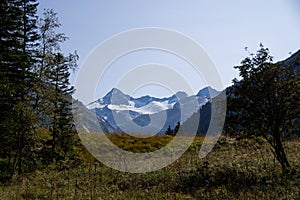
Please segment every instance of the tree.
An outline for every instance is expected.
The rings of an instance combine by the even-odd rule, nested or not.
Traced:
[[[168,135],[172,136],[173,135],[173,131],[170,126],[170,124],[167,129],[165,134]]]
[[[37,14],[36,16],[37,4],[35,0],[3,0],[0,4],[0,12],[1,24],[0,29],[1,39],[0,43],[1,53],[0,52],[1,64],[0,83],[1,93],[0,97],[1,119],[0,123],[1,133],[0,151],[1,159],[0,166],[5,168],[6,177],[10,178],[16,171],[20,174],[24,171],[30,170],[34,165],[32,157],[33,135],[31,130],[35,123],[35,117],[31,108],[31,100],[33,76],[32,70],[34,65],[35,52],[34,48],[37,44],[39,35],[38,37],[36,26]]]
[[[76,53],[67,55],[63,54],[60,48],[60,44],[65,41],[67,37],[63,34],[57,34],[55,31],[60,25],[57,17],[53,10],[46,10],[39,29],[36,15],[38,2],[35,0],[4,0],[0,2],[0,58],[0,108],[1,112],[0,119],[0,181],[11,179],[14,174],[32,171],[37,168],[43,159],[52,155],[52,161],[60,157],[64,157],[73,147],[73,139],[75,132],[72,120],[71,109],[71,96],[74,91],[69,82],[70,72],[76,68],[78,57]],[[43,150],[47,149],[51,142],[51,151],[45,153]],[[39,132],[40,128],[49,129],[40,134]],[[50,129],[51,135],[50,140],[47,134]]]
[[[269,54],[269,50],[260,44],[260,48],[255,55],[251,54],[242,61],[240,66],[234,67],[239,70],[239,74],[242,79],[239,82],[236,78],[233,82],[234,84],[231,88],[228,95],[228,106],[230,117],[234,117],[240,130],[244,130],[249,135],[258,135],[264,137],[270,145],[274,155],[281,165],[283,171],[286,171],[290,166],[283,147],[282,140],[287,131],[293,128],[293,120],[299,117],[300,88],[299,79],[299,74],[295,73],[293,66],[283,68],[279,63],[276,64],[272,63],[272,58]]]
[[[174,130],[172,130],[170,124],[168,127],[165,133],[166,135],[175,136],[179,130],[180,126],[180,122],[177,122],[176,127],[175,125]]]
[[[49,9],[44,11],[44,18],[41,19],[40,24],[41,45],[40,46],[40,64],[36,70],[38,79],[42,81],[37,86],[37,88],[41,88],[40,97],[37,95],[36,103],[38,104],[38,107],[43,107],[43,116],[47,118],[47,126],[48,126],[52,136],[50,153],[52,160],[58,160],[64,157],[66,153],[72,149],[72,143],[75,131],[74,130],[71,106],[72,99],[71,95],[74,93],[74,88],[70,86],[69,77],[70,79],[70,71],[76,70],[78,57],[76,53],[65,56],[61,50],[61,44],[68,38],[62,33],[56,33],[56,31],[60,26],[57,15],[53,10]]]
[[[77,57],[74,55],[65,56],[58,52],[53,59],[53,66],[52,72],[50,75],[49,80],[53,86],[53,96],[50,100],[51,105],[52,109],[51,124],[50,130],[52,134],[52,155],[56,154],[57,155],[66,153],[72,149],[72,142],[74,131],[72,113],[72,101],[71,96],[74,92],[74,88],[69,86],[70,85],[69,80],[70,73],[69,70],[76,67],[76,63]]]
[[[180,122],[177,122],[177,123],[174,129],[173,133],[174,137],[178,132],[180,127]]]

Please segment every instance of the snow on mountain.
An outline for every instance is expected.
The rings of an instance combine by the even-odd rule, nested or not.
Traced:
[[[95,108],[101,109],[105,107],[105,105],[100,104],[102,103],[96,102],[95,102],[88,104],[86,107],[89,109],[97,109]]]
[[[158,130],[157,134],[163,134],[170,125],[172,129],[176,126],[177,122],[181,123],[182,127],[190,127],[192,124],[199,123],[194,120],[200,114],[200,118],[198,130],[199,133],[203,133],[208,129],[211,112],[211,101],[221,93],[209,86],[202,89],[195,95],[190,96],[183,92],[178,92],[170,97],[160,98],[152,97],[148,95],[137,98],[132,97],[124,93],[118,89],[114,88],[103,97],[85,106],[78,103],[77,107],[80,111],[79,118],[85,124],[79,124],[80,129],[91,132],[98,132],[99,128],[104,132],[109,133],[151,133]],[[278,62],[284,67],[293,67],[296,73],[300,74],[299,56],[300,58],[300,50],[284,61]],[[224,91],[230,91],[229,87]],[[91,116],[96,114],[96,118]]]
[[[154,101],[147,104],[141,107],[136,107],[134,102],[130,101],[128,106],[123,104],[119,105],[111,104],[106,106],[111,110],[118,111],[132,111],[141,114],[152,114],[169,109],[172,109],[173,105],[174,107],[175,102],[171,104],[168,103],[168,101],[160,102]],[[89,106],[89,109],[93,109],[96,108],[100,109],[104,108],[104,105],[94,104],[93,104]]]
[[[169,98],[160,99],[158,98],[148,96],[144,96],[139,98],[133,98],[128,95],[126,95],[119,90],[115,88],[114,88],[104,97],[98,100],[87,105],[88,110],[89,109],[103,109],[107,105],[110,110],[121,111],[129,110],[142,114],[152,114],[169,109],[173,109],[172,108],[177,101],[175,101],[169,102]],[[171,97],[172,99],[177,96],[175,96],[175,95]]]
[[[219,94],[219,92],[209,87],[207,87],[199,91],[197,95],[188,96],[185,92],[178,92],[174,95],[166,98],[158,98],[149,96],[149,95],[137,98],[134,98],[124,93],[118,89],[114,88],[102,98],[91,103],[86,106],[88,110],[94,110],[98,118],[100,126],[104,132],[124,132],[121,127],[126,127],[126,131],[129,131],[133,133],[142,131],[146,133],[152,133],[153,130],[157,131],[157,127],[161,126],[160,131],[156,134],[160,134],[164,133],[168,126],[175,127],[178,122],[182,123],[190,117],[194,113],[198,111],[200,107],[206,104],[210,98]],[[145,129],[141,129],[140,127],[145,127]],[[157,123],[164,123],[158,125]],[[117,122],[115,121],[117,116]]]

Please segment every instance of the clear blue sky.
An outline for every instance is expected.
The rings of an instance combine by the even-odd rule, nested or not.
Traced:
[[[58,14],[62,27],[60,31],[65,33],[71,39],[63,45],[63,50],[67,52],[78,51],[80,57],[79,66],[95,47],[106,39],[120,32],[135,28],[150,27],[159,27],[171,29],[181,32],[194,40],[204,48],[216,66],[221,75],[225,87],[230,85],[233,78],[238,76],[237,71],[233,69],[233,66],[238,65],[243,58],[247,55],[243,48],[247,46],[252,51],[256,51],[261,42],[270,49],[272,54],[276,60],[281,60],[289,56],[289,52],[294,52],[300,49],[300,4],[298,0],[227,0],[223,1],[219,0],[192,0],[188,1],[170,0],[153,0],[149,1],[135,0],[109,0],[105,1],[101,0],[89,0],[85,1],[73,0],[66,0],[62,1],[54,0],[40,0],[39,10],[46,8],[53,8]],[[101,87],[97,94],[100,98],[111,89],[112,85],[109,82]],[[148,93],[157,96],[169,96],[166,94],[150,89]],[[203,82],[192,86],[197,89],[203,88]],[[139,95],[146,94],[148,90],[140,91]],[[126,62],[131,62],[128,58]]]

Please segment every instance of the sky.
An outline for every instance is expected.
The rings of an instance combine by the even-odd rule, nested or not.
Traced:
[[[39,14],[45,8],[53,8],[57,13],[62,26],[59,31],[65,33],[70,39],[62,46],[64,52],[72,52],[76,49],[80,57],[78,64],[80,68],[95,48],[112,36],[133,29],[138,29],[146,27],[154,27],[173,30],[183,34],[199,44],[205,51],[214,64],[220,75],[224,88],[232,84],[232,79],[238,77],[238,71],[233,68],[241,62],[247,55],[244,49],[246,46],[252,52],[256,52],[261,42],[270,49],[275,61],[283,60],[288,57],[290,52],[295,53],[300,47],[300,4],[298,0],[228,0],[224,1],[210,0],[192,0],[188,1],[172,0],[156,0],[148,1],[136,0],[108,1],[100,0],[74,1],[68,0],[61,1],[55,0],[39,0]],[[95,97],[76,96],[86,104],[104,96],[117,82],[128,71],[137,66],[152,63],[157,63],[169,66],[187,79],[195,93],[206,85],[205,77],[196,77],[188,63],[173,55],[161,51],[145,50],[131,53],[116,60],[106,72],[107,76],[102,77],[97,87],[91,86]],[[171,95],[174,91],[158,84],[152,84],[137,88],[133,96],[151,95],[159,97]],[[80,69],[72,76],[72,84],[76,82]],[[89,89],[88,82],[85,87]],[[174,90],[181,90],[180,87]]]

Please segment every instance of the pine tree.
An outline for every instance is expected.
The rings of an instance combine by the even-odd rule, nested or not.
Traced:
[[[180,127],[180,122],[177,122],[177,123],[174,129],[173,133],[174,137],[178,132]]]
[[[7,177],[11,177],[16,171],[20,174],[24,171],[30,170],[33,165],[31,148],[33,144],[33,136],[31,130],[35,122],[31,107],[31,100],[33,76],[32,70],[34,65],[35,52],[34,47],[37,45],[38,37],[36,26],[36,9],[38,4],[33,0],[7,0],[1,2],[0,10],[1,22],[1,26],[0,30],[1,36],[1,43],[0,41],[1,52],[0,56],[1,60],[1,71],[0,76],[1,98],[0,106],[2,111],[0,124],[1,132],[1,138],[4,138],[1,143],[1,166],[5,166]]]
[[[50,99],[53,111],[52,112],[51,126],[52,140],[52,155],[58,155],[62,153],[65,154],[72,149],[72,142],[74,131],[72,121],[73,123],[71,108],[72,101],[71,96],[74,92],[74,88],[69,86],[70,85],[69,80],[70,73],[69,70],[76,66],[74,62],[76,60],[76,56],[72,54],[66,57],[60,53],[57,53],[54,58],[53,68],[50,75],[49,80],[54,86],[53,95],[51,99]]]
[[[76,53],[66,56],[61,52],[60,45],[68,38],[63,34],[56,33],[56,29],[60,27],[56,13],[51,10],[46,10],[44,17],[40,22],[38,30],[37,16],[36,13],[38,4],[36,0],[2,0],[0,4],[0,87],[1,91],[0,96],[0,107],[1,111],[0,120],[0,170],[0,180],[9,180],[16,172],[21,173],[34,170],[38,166],[40,158],[44,158],[52,154],[52,160],[60,159],[70,152],[73,147],[73,138],[75,133],[72,120],[71,109],[71,96],[75,89],[69,85],[70,70],[75,70],[78,57]],[[40,138],[37,130],[41,127],[49,129],[51,133],[51,139]],[[49,145],[51,150],[47,153],[47,145]]]
[[[169,125],[165,133],[167,135],[168,135],[172,136],[173,134],[173,130],[172,130],[170,125]]]

